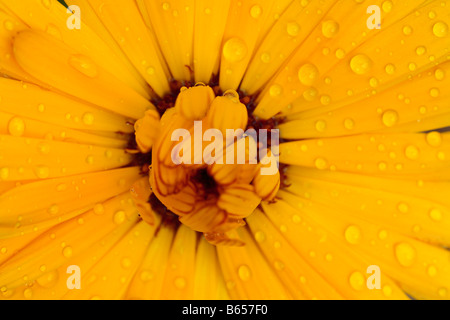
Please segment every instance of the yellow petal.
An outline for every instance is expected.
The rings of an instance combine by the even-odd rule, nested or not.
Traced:
[[[95,11],[102,22],[141,75],[158,95],[162,97],[170,91],[168,83],[168,71],[164,63],[159,60],[158,45],[153,40],[147,30],[147,28],[141,18],[139,10],[135,3],[128,2],[106,1],[99,1],[95,0],[88,3]]]
[[[109,72],[98,65],[89,57],[79,53],[57,40],[43,33],[35,31],[22,31],[16,35],[14,42],[15,57],[21,67],[29,73],[52,86],[77,97],[93,103],[112,111],[136,119],[141,117],[146,109],[154,108],[152,104],[134,91],[112,76]],[[49,73],[49,69],[59,71]]]
[[[149,98],[148,88],[144,81],[130,63],[120,49],[104,41],[107,37],[104,38],[96,34],[95,31],[85,24],[85,18],[84,13],[88,11],[85,5],[81,5],[80,10],[81,10],[80,29],[70,29],[68,26],[68,21],[71,15],[66,8],[56,1],[25,0],[20,2],[1,1],[7,7],[25,23],[33,29],[43,31],[74,49],[83,55],[90,57],[97,65],[113,74],[116,79],[119,79],[144,97]]]
[[[134,206],[128,202],[124,201],[121,204],[121,200],[126,200],[129,196],[124,197],[117,197],[103,204],[103,209],[102,214],[95,214],[94,210],[85,213],[66,222],[59,224],[45,232],[31,242],[17,253],[2,264],[2,270],[0,284],[8,290],[14,289],[19,286],[33,281],[42,276],[47,272],[51,272],[69,261],[76,265],[77,258],[81,257],[84,258],[86,251],[90,249],[94,244],[96,247],[99,241],[114,230],[120,228],[118,225],[122,225],[127,228],[136,223],[137,216]],[[118,211],[124,217],[120,220],[116,219]],[[60,278],[65,276],[61,273]]]
[[[280,144],[280,162],[316,168],[320,170],[342,171],[360,173],[370,175],[378,175],[384,177],[394,177],[410,179],[430,179],[435,180],[448,179],[450,174],[448,165],[450,150],[450,145],[448,141],[450,135],[434,133],[434,137],[427,134],[389,134],[385,135],[377,134],[371,135],[367,134],[338,138],[334,138],[319,140],[307,140]]]

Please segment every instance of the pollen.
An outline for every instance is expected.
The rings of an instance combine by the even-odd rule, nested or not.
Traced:
[[[198,83],[179,87],[178,95],[165,99],[168,103],[166,108],[159,108],[165,103],[155,103],[160,113],[150,110],[134,124],[136,141],[135,145],[143,155],[151,151],[150,162],[142,166],[149,168],[147,178],[135,183],[131,191],[141,216],[146,222],[152,224],[155,220],[154,214],[160,214],[165,219],[169,216],[178,218],[178,222],[204,235],[211,244],[239,246],[245,244],[232,231],[245,225],[245,221],[263,201],[273,201],[281,185],[280,174],[278,169],[276,121],[260,121],[253,116],[252,99],[248,97],[240,98],[240,94],[232,89],[222,93],[213,86]]]

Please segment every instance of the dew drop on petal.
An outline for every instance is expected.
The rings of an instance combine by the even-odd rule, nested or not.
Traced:
[[[402,213],[408,213],[409,211],[409,206],[405,203],[401,202],[403,203],[399,203],[397,207],[398,211]]]
[[[288,35],[292,36],[294,37],[298,35],[300,30],[300,27],[298,23],[294,21],[295,22],[290,22],[288,23],[286,28]]]
[[[325,121],[323,120],[318,120],[315,125],[316,130],[319,132],[324,132],[326,129],[327,125]]]
[[[37,166],[35,169],[35,173],[37,177],[41,179],[45,179],[49,177],[50,175],[50,169],[48,167],[44,166]]]
[[[382,291],[384,295],[384,296],[389,297],[392,295],[392,289],[389,285],[385,285],[382,289]]]
[[[431,132],[426,135],[426,139],[428,144],[433,147],[440,147],[442,144],[442,137],[440,133],[436,131],[432,131],[434,132]]]
[[[437,268],[435,266],[431,265],[427,268],[427,274],[431,277],[433,277],[437,275]]]
[[[433,25],[433,34],[437,37],[441,38],[446,37],[449,33],[449,29],[448,25],[444,22],[443,21],[439,21]]]
[[[356,244],[360,243],[362,235],[361,233],[361,229],[359,227],[352,225],[348,227],[347,227],[345,231],[344,236],[347,242],[351,244]]]
[[[93,209],[93,210],[96,215],[100,215],[104,213],[105,210],[103,205],[101,204],[96,204]]]
[[[399,121],[399,117],[398,113],[394,110],[386,110],[382,115],[382,120],[383,124],[387,127],[391,127],[395,126],[398,122]]]
[[[269,90],[269,93],[271,97],[279,97],[283,93],[283,89],[280,85],[276,84],[275,84],[271,86]]]
[[[372,66],[372,62],[369,57],[368,57],[364,54],[360,54],[353,57],[350,62],[350,66],[353,72],[359,75],[361,75],[365,74],[369,72]]]
[[[261,231],[257,231],[254,235],[255,239],[258,243],[261,243],[265,241],[266,237],[265,233]]]
[[[8,126],[8,130],[9,134],[15,137],[19,137],[23,135],[25,130],[25,124],[24,120],[18,117],[14,117],[9,121]]]
[[[238,38],[231,38],[224,44],[223,51],[223,55],[225,59],[229,62],[233,63],[241,61],[246,57],[248,51],[247,46],[244,41]]]
[[[447,296],[448,292],[449,291],[445,288],[441,288],[438,290],[438,294],[441,298],[445,298]]]
[[[325,159],[321,158],[317,158],[315,161],[315,167],[320,170],[324,170],[328,167],[328,163]]]
[[[319,71],[315,65],[308,63],[300,67],[298,73],[298,77],[301,83],[306,86],[310,86],[317,80],[319,73]]]
[[[441,69],[437,69],[435,72],[435,76],[436,80],[441,81],[445,78],[445,71]]]
[[[406,147],[405,151],[405,155],[407,159],[414,160],[418,159],[420,154],[420,153],[419,149],[415,146],[409,145],[411,146]]]
[[[98,74],[98,69],[94,62],[89,58],[85,56],[77,54],[78,55],[72,55],[69,59],[69,65],[79,72],[86,76],[90,78],[95,78]]]
[[[174,284],[176,288],[181,290],[185,288],[187,284],[185,279],[182,277],[178,277],[174,280]]]
[[[94,115],[91,113],[85,113],[84,115],[83,113],[82,120],[85,125],[92,125],[94,122]]]
[[[393,5],[392,1],[388,0],[389,1],[384,1],[382,4],[382,10],[386,13],[387,13],[391,12]]]
[[[442,219],[442,214],[441,210],[440,210],[436,208],[432,209],[431,209],[429,213],[430,218],[435,221],[441,221]]]
[[[327,38],[331,38],[335,36],[339,31],[339,25],[336,21],[330,20],[323,22],[322,27],[322,34]]]
[[[351,274],[349,278],[349,283],[352,288],[357,291],[362,291],[365,285],[365,279],[362,273],[357,271]]]
[[[405,267],[409,267],[413,265],[416,259],[416,252],[415,250],[410,244],[406,243],[400,243],[395,246],[395,255],[397,260],[400,265]]]
[[[118,225],[124,222],[126,217],[126,215],[124,211],[120,210],[121,211],[118,211],[114,214],[113,219],[114,223]]]
[[[73,255],[73,250],[70,246],[66,246],[63,250],[62,252],[64,257],[69,258]]]
[[[243,281],[248,281],[250,279],[251,275],[251,271],[249,267],[245,265],[243,265],[239,267],[238,272],[239,278]]]
[[[256,19],[260,17],[262,13],[262,9],[261,6],[257,5],[253,5],[255,6],[252,6],[250,10],[250,14],[252,18]]]

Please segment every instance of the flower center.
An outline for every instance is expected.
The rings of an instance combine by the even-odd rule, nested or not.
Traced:
[[[278,133],[276,120],[261,121],[252,116],[253,102],[251,97],[240,98],[236,91],[230,90],[222,94],[218,88],[200,83],[191,87],[180,87],[178,96],[172,94],[155,103],[157,110],[149,110],[135,124],[136,145],[141,153],[135,157],[142,166],[144,173],[149,175],[133,185],[132,191],[141,216],[147,223],[154,223],[156,212],[172,222],[175,214],[178,218],[179,222],[198,232],[203,233],[206,239],[213,244],[240,245],[244,244],[237,236],[234,230],[245,225],[245,218],[252,214],[262,201],[273,201],[281,184],[278,166]],[[172,83],[177,90],[178,83]]]

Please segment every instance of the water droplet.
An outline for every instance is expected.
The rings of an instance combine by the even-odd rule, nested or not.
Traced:
[[[405,203],[399,203],[397,207],[398,211],[402,213],[408,213],[409,211],[409,206]]]
[[[41,179],[45,179],[49,177],[50,175],[50,169],[48,167],[44,166],[39,166],[35,168],[35,173],[37,177]]]
[[[437,37],[441,38],[446,37],[449,33],[449,29],[448,25],[444,22],[442,21],[438,21],[440,22],[435,23],[433,27],[433,34]]]
[[[91,113],[85,113],[84,115],[83,113],[82,120],[85,125],[92,125],[94,122],[94,115]]]
[[[388,234],[389,233],[385,230],[380,230],[380,232],[378,234],[379,239],[381,240],[385,240],[387,238]]]
[[[248,51],[247,46],[244,41],[238,38],[230,38],[225,44],[223,48],[223,55],[225,59],[229,62],[234,63],[242,61],[246,56]]]
[[[22,118],[14,117],[9,121],[8,126],[8,130],[9,134],[15,137],[19,137],[23,135],[25,130],[25,123]]]
[[[427,268],[427,272],[430,277],[433,277],[437,275],[437,268],[435,266],[431,265]]]
[[[430,96],[434,98],[435,98],[439,97],[440,93],[440,90],[437,88],[433,88],[431,89],[430,90]]]
[[[8,179],[10,175],[10,171],[9,168],[5,167],[4,167],[0,169],[0,179],[2,180],[6,180]]]
[[[411,26],[404,26],[402,32],[403,30],[403,34],[408,36],[412,34],[413,30]]]
[[[48,212],[49,213],[52,215],[54,215],[58,213],[59,211],[59,207],[57,205],[53,205],[49,207]]]
[[[387,168],[387,164],[384,162],[380,162],[378,165],[378,167],[380,171],[385,171]]]
[[[85,56],[81,55],[72,55],[69,59],[69,65],[84,75],[90,78],[94,78],[98,75],[98,71],[97,67],[93,61],[89,58]]]
[[[359,291],[363,290],[363,289],[365,285],[365,279],[362,273],[357,271],[355,272],[354,272],[350,275],[349,280],[350,285],[354,290]]]
[[[168,2],[164,2],[162,5],[163,10],[168,11],[170,8],[170,4]]]
[[[411,146],[406,147],[405,152],[406,159],[407,158],[411,160],[415,160],[419,158],[420,153],[419,149],[415,146],[409,145]]]
[[[92,164],[94,163],[94,157],[91,155],[90,155],[86,157],[85,161],[86,163],[91,165]]]
[[[389,297],[392,295],[392,289],[389,285],[385,285],[382,289],[382,291],[384,295],[384,296]]]
[[[124,222],[126,217],[126,215],[124,211],[120,210],[115,213],[113,219],[114,223],[118,225]]]
[[[335,36],[339,31],[339,25],[336,21],[330,20],[326,21],[322,24],[322,34],[327,38],[331,38]]]
[[[259,231],[254,234],[255,240],[259,243],[261,243],[265,241],[266,237],[265,233],[261,231]]]
[[[440,210],[436,208],[432,209],[431,209],[429,213],[430,218],[435,221],[441,221],[442,219],[442,214],[441,210]]]
[[[315,65],[308,63],[300,67],[298,73],[298,77],[301,83],[306,86],[311,86],[317,79],[319,75],[319,71]]]
[[[323,120],[318,120],[315,125],[316,130],[319,132],[324,132],[326,129],[327,125],[325,121]]]
[[[262,8],[258,5],[255,5],[251,7],[250,12],[251,17],[256,19],[260,17],[262,12]]]
[[[5,20],[4,25],[4,26],[7,31],[11,31],[15,28],[14,27],[13,21],[12,23],[10,20]]]
[[[275,84],[271,86],[269,90],[269,93],[271,97],[278,97],[282,95],[283,90],[281,86],[277,84]]]
[[[33,292],[31,288],[28,288],[24,290],[23,293],[24,297],[27,299],[31,299],[33,295]]]
[[[325,159],[321,158],[317,158],[315,161],[315,167],[320,170],[324,170],[328,167],[328,163]]]
[[[420,56],[424,55],[427,51],[426,47],[422,46],[420,46],[416,48],[416,53],[419,57]]]
[[[437,69],[435,72],[435,76],[436,80],[441,81],[445,78],[445,71],[441,69]]]
[[[348,118],[344,120],[344,127],[348,130],[352,130],[354,128],[355,124],[354,120],[349,118]]]
[[[304,91],[303,96],[303,97],[306,101],[310,102],[314,101],[317,97],[318,93],[317,89],[316,89],[312,87]]]
[[[51,5],[51,0],[42,0],[41,2],[45,8],[49,9]]]
[[[271,59],[270,54],[268,53],[265,53],[261,54],[261,61],[264,63],[269,63]]]
[[[176,288],[181,290],[185,288],[187,284],[185,279],[182,277],[178,277],[174,280],[174,284]]]
[[[70,258],[73,254],[73,250],[70,246],[66,246],[63,250],[62,252],[64,257],[66,258]]]
[[[415,261],[416,257],[416,253],[415,250],[410,244],[406,243],[400,243],[395,246],[395,255],[399,264],[405,267],[409,267],[413,265]]]
[[[46,288],[50,288],[55,286],[57,282],[58,278],[58,273],[55,269],[54,271],[48,272],[36,279],[36,281],[41,287]]]
[[[296,224],[300,223],[301,221],[301,217],[297,215],[293,215],[295,216],[292,216],[292,221]]]
[[[398,122],[399,121],[399,117],[398,113],[394,110],[388,110],[384,112],[382,116],[382,120],[383,124],[387,127],[391,127],[395,126]]]
[[[390,75],[393,75],[395,73],[396,69],[395,65],[391,64],[387,64],[385,68],[386,73]]]
[[[443,298],[447,296],[448,292],[449,291],[445,288],[440,288],[438,291],[438,295]]]
[[[392,1],[388,0],[389,1],[384,1],[382,4],[382,10],[386,13],[387,13],[391,12],[393,5]]]
[[[372,67],[372,61],[364,54],[360,54],[353,57],[350,62],[350,66],[353,72],[359,75],[362,75],[368,73]]]
[[[342,59],[344,58],[346,53],[345,52],[343,49],[340,48],[336,50],[335,54],[338,59]]]
[[[296,22],[295,21],[287,23],[287,28],[286,28],[288,35],[295,37],[296,36],[299,34],[300,28],[299,24]]]
[[[345,231],[344,236],[347,242],[348,242],[351,244],[356,244],[360,243],[361,239],[361,231],[359,227],[352,225],[348,227],[347,227]]]
[[[130,267],[131,265],[132,264],[130,259],[128,258],[124,258],[123,260],[122,258],[121,265],[122,267],[126,269]]]
[[[285,267],[284,263],[278,260],[274,262],[274,266],[276,270],[280,271],[284,269]]]
[[[243,281],[248,281],[250,279],[251,275],[251,271],[249,267],[245,265],[243,265],[239,267],[238,272],[239,278]]]

